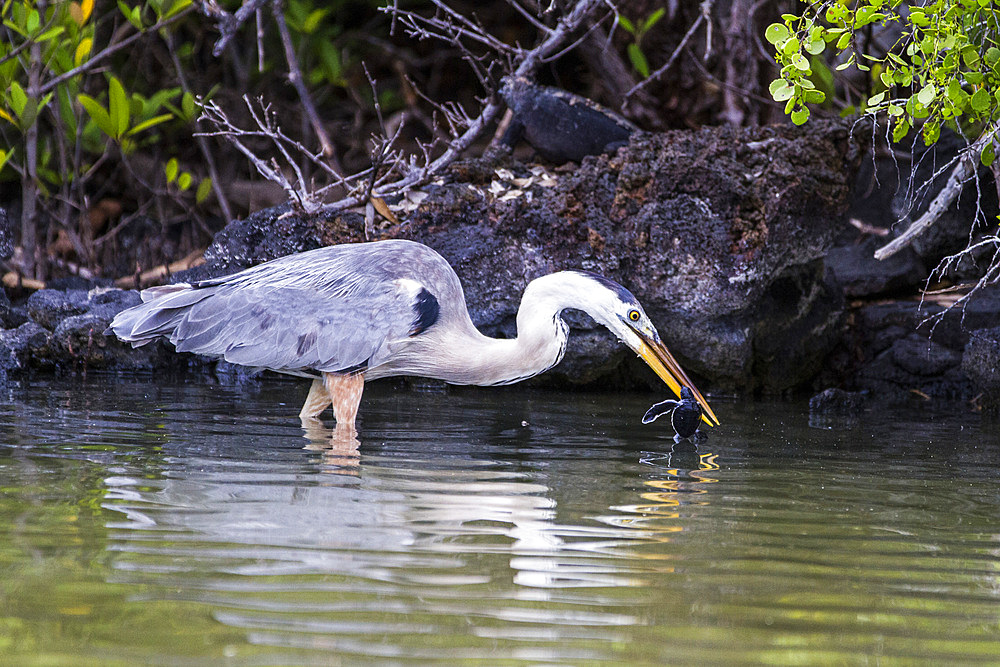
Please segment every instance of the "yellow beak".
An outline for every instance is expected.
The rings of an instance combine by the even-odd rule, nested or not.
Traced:
[[[720,423],[714,412],[704,397],[691,381],[670,352],[661,341],[650,341],[644,338],[640,347],[637,351],[639,355],[671,389],[680,398],[681,385],[688,386],[703,409],[702,420],[710,426],[716,426]]]

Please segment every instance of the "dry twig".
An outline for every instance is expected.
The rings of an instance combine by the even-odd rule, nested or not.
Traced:
[[[935,223],[944,211],[948,209],[960,193],[965,183],[975,172],[984,148],[995,139],[1000,126],[994,126],[984,131],[981,136],[955,159],[956,163],[946,183],[929,205],[925,213],[916,220],[897,238],[876,250],[874,257],[879,260],[886,259],[912,243],[914,239]]]

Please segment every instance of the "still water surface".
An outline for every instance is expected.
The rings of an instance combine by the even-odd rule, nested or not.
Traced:
[[[664,420],[642,427],[640,417],[657,396],[568,394],[499,390],[417,393],[373,387],[364,400],[360,459],[325,451],[321,433],[305,437],[296,416],[307,387],[275,379],[258,390],[93,378],[34,382],[0,392],[0,664],[255,665],[366,663],[596,664],[789,663],[887,664],[1000,662],[1000,433],[960,407],[869,412],[854,424],[813,424],[803,403],[713,403],[723,423],[706,442],[674,444]]]

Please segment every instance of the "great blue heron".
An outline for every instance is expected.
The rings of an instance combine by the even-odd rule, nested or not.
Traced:
[[[143,303],[117,314],[109,328],[121,339],[138,346],[166,336],[178,351],[219,357],[233,363],[315,378],[299,417],[316,417],[332,404],[338,427],[353,429],[365,380],[404,375],[441,379],[451,384],[502,385],[530,378],[558,364],[565,350],[569,328],[560,315],[567,307],[585,311],[637,353],[679,396],[682,386],[690,387],[705,412],[707,424],[719,424],[714,412],[661,341],[657,331],[632,293],[613,281],[585,271],[562,271],[535,279],[526,286],[516,318],[517,338],[495,339],[482,335],[471,322],[459,277],[443,257],[425,245],[405,240],[388,240],[368,243],[337,245],[279,258],[228,276],[195,282],[153,287],[142,291]]]

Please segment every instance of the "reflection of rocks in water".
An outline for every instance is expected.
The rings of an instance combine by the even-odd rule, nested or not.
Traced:
[[[809,427],[833,430],[854,428],[858,425],[867,397],[866,393],[858,392],[850,392],[835,388],[829,388],[812,397],[809,402]]]

